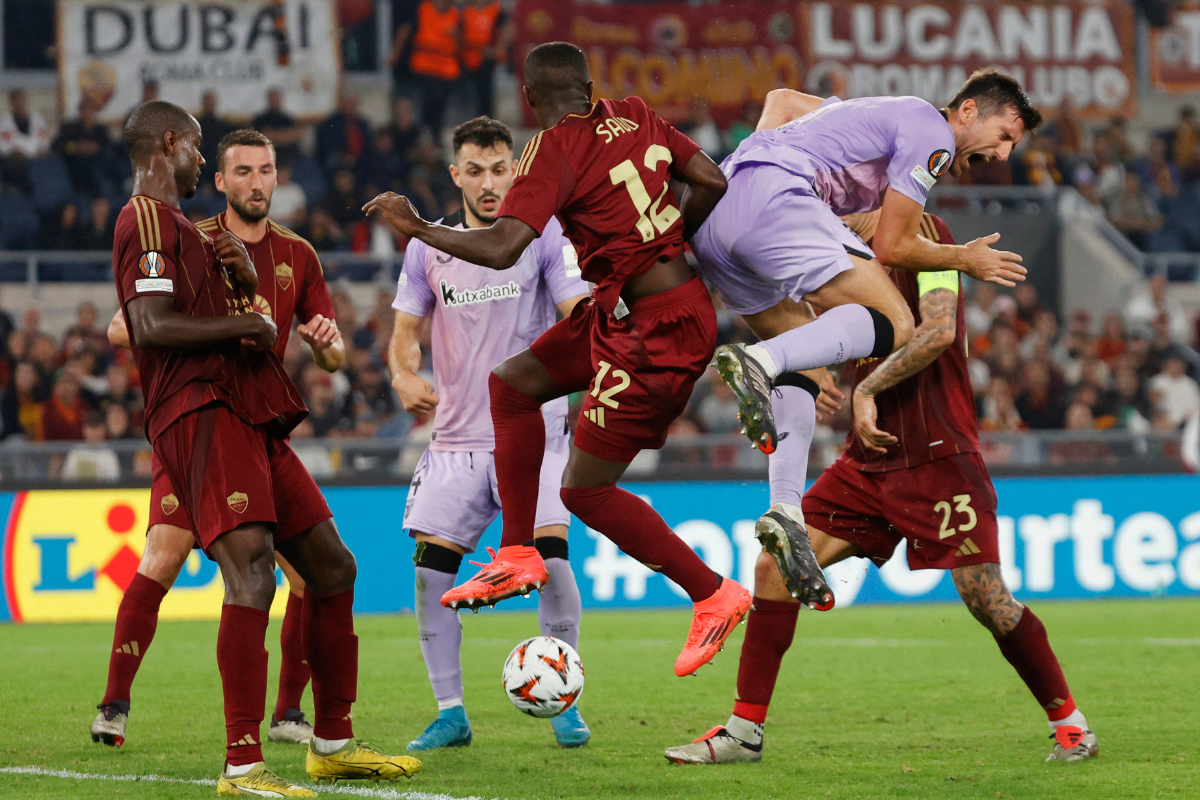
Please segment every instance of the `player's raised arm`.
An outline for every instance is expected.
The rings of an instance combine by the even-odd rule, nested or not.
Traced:
[[[920,322],[908,343],[896,351],[855,388],[853,399],[855,433],[867,449],[884,453],[887,446],[899,442],[895,436],[877,428],[876,394],[895,386],[935,361],[956,339],[956,318],[958,303],[959,275],[954,271],[924,272],[918,277]]]
[[[216,317],[199,317],[173,310],[173,299],[165,296],[147,296],[132,298],[127,305],[133,342],[143,349],[190,349],[233,340],[245,340],[257,349],[266,350],[275,344],[277,333],[275,322],[265,315],[253,313]]]
[[[918,235],[924,207],[916,201],[890,187],[886,192],[874,240],[873,249],[880,262],[889,267],[917,271],[958,270],[976,279],[1010,287],[1025,279],[1027,269],[1021,265],[1022,257],[1014,252],[996,250],[991,247],[1001,236],[998,232],[962,245],[937,244]]]
[[[422,219],[407,198],[390,192],[378,195],[362,207],[367,216],[380,215],[401,234],[417,239],[438,250],[468,262],[500,271],[512,267],[524,251],[538,236],[538,232],[525,223],[512,217],[500,217],[491,226],[483,228],[455,229]]]
[[[756,131],[772,129],[812,112],[823,102],[822,98],[788,89],[771,90],[767,95]]]
[[[708,155],[701,151],[690,158],[679,177],[687,186],[681,196],[680,205],[684,226],[684,240],[689,239],[699,228],[728,189],[727,178]]]
[[[332,373],[341,368],[345,360],[345,345],[335,320],[316,313],[313,318],[297,327],[297,332],[312,349],[314,362],[325,371]]]

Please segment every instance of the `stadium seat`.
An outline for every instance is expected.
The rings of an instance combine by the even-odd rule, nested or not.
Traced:
[[[36,244],[39,225],[39,218],[28,197],[22,194],[0,192],[0,249],[10,250],[33,249]]]
[[[310,208],[321,203],[324,199],[328,191],[328,181],[318,162],[309,156],[300,156],[293,159],[290,165],[292,170],[292,180],[303,188],[307,197],[307,201]]]
[[[63,204],[72,201],[75,192],[69,178],[65,162],[58,155],[50,155],[45,157],[31,160],[29,166],[30,178],[34,193],[33,197],[34,205],[37,211],[43,213],[54,211]]]

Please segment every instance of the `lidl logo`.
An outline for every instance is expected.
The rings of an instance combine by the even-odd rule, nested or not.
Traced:
[[[5,531],[3,578],[10,613],[14,621],[104,621],[114,619],[123,593],[135,576],[145,544],[150,490],[91,490],[87,491],[33,491],[16,493]],[[160,610],[162,619],[219,619],[224,589],[217,565],[193,549]],[[282,613],[287,586],[277,596],[278,613]]]

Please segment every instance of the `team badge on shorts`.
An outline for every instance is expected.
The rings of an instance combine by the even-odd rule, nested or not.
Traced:
[[[164,261],[160,253],[153,251],[142,254],[138,266],[143,275],[150,278],[157,278],[161,276],[165,269]]]
[[[930,156],[928,163],[928,171],[935,179],[940,177],[945,173],[951,162],[951,157],[949,152],[944,149],[939,149]]]
[[[161,499],[161,509],[165,515],[171,515],[177,510],[180,504],[177,497],[174,493],[172,493],[165,496]]]
[[[226,498],[228,504],[231,509],[240,514],[245,512],[248,506],[248,496],[242,492],[234,492]]]

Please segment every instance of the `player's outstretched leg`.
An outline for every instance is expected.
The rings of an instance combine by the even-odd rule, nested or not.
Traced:
[[[356,562],[340,537],[332,519],[327,520],[278,544],[279,550],[302,577],[306,585],[302,612],[304,645],[312,676],[314,708],[314,734],[306,754],[305,769],[311,780],[333,782],[342,779],[394,780],[400,777],[410,777],[421,769],[421,762],[413,757],[387,755],[366,741],[355,739],[351,720],[353,703],[356,699],[358,667],[358,642],[353,623],[353,589],[356,576]]]
[[[421,735],[406,745],[410,752],[471,745],[473,732],[465,710],[460,651],[462,639],[461,622],[454,611],[441,605],[439,601],[443,594],[452,588],[463,554],[445,544],[431,541],[422,533],[416,533],[417,547],[414,558],[416,589],[415,605],[421,651],[439,711],[437,716]]]
[[[277,700],[268,733],[269,740],[279,743],[307,744],[312,737],[313,729],[300,707],[302,695],[310,679],[310,671],[303,648],[302,617],[304,582],[285,560],[277,556],[278,561],[288,580],[289,593],[280,635],[281,659]]]
[[[824,611],[833,608],[834,598],[818,564],[805,528],[801,504],[805,487],[808,458],[815,425],[815,399],[819,392],[817,384],[810,377],[796,373],[785,373],[776,379],[771,401],[775,409],[780,431],[779,447],[769,458],[769,477],[772,508],[756,522],[756,535],[765,550],[775,561],[791,596],[812,608]]]
[[[624,552],[654,570],[664,574],[682,587],[694,602],[694,617],[687,641],[675,665],[677,676],[690,675],[707,663],[722,649],[726,638],[750,608],[751,594],[732,579],[723,579],[709,568],[645,501],[615,485],[629,464],[601,460],[573,446],[563,481],[561,496],[565,506],[588,526],[606,536]]]
[[[755,594],[740,658],[737,682],[737,695],[732,714],[726,724],[717,726],[689,744],[668,748],[664,753],[669,762],[681,764],[711,764],[753,762],[761,760],[763,748],[763,729],[783,658],[793,641],[801,604],[791,596],[774,558],[765,552],[759,554],[755,571]],[[855,548],[848,543],[813,530],[819,564],[827,566],[856,553]]]
[[[132,684],[155,634],[161,602],[176,578],[191,550],[194,540],[190,530],[159,524],[149,530],[139,569],[126,589],[117,613],[106,691],[90,730],[92,741],[119,747],[125,742]]]
[[[539,596],[539,627],[542,635],[560,639],[578,651],[581,620],[581,599],[577,583],[568,558],[569,552],[565,525],[535,529],[535,546],[544,561],[550,580]],[[565,712],[550,719],[558,745],[569,748],[580,747],[590,742],[591,732],[583,719],[576,704]],[[547,533],[556,528],[562,532],[562,536]]]
[[[999,564],[981,563],[951,570],[955,585],[973,616],[993,634],[1002,653],[1026,684],[1047,715],[1054,742],[1052,751],[1046,760],[1081,761],[1098,755],[1097,739],[1077,707],[1059,663],[1050,645],[1045,627],[1031,609],[1015,600],[1003,580]]]

